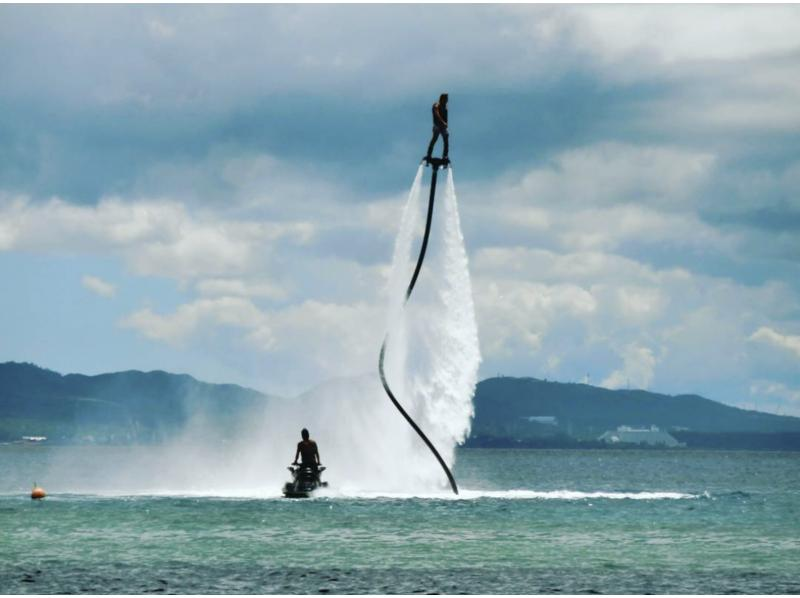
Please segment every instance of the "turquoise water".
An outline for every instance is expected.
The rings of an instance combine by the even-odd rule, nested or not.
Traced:
[[[674,451],[460,450],[455,472],[464,491],[458,500],[447,496],[336,496],[306,500],[243,497],[62,494],[45,480],[37,480],[53,494],[43,501],[30,501],[28,475],[63,451],[77,451],[89,461],[107,448],[0,447],[0,593],[565,593],[800,593],[800,454],[784,453]]]

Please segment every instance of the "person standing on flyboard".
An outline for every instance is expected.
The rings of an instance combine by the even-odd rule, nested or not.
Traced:
[[[440,135],[442,136],[444,145],[442,158],[445,162],[449,161],[448,155],[449,151],[448,115],[447,111],[448,93],[441,94],[438,102],[434,103],[432,107],[433,127],[433,134],[424,161],[430,163],[434,146]]]

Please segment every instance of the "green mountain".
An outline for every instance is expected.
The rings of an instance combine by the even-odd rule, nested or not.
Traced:
[[[604,432],[625,425],[638,428],[656,425],[690,446],[729,448],[800,448],[800,418],[739,409],[695,395],[672,396],[637,390],[610,390],[583,384],[558,383],[530,378],[497,377],[479,382],[475,397],[475,417],[467,446],[600,446],[596,439]],[[234,433],[241,419],[272,398],[248,388],[230,384],[207,384],[189,376],[157,371],[150,372],[130,371],[90,376],[75,374],[63,375],[31,364],[11,362],[0,364],[0,441],[14,441],[25,435],[43,435],[56,442],[136,443],[157,441],[181,431],[192,417],[202,414],[222,436]]]
[[[653,425],[668,431],[680,441],[692,446],[726,446],[747,448],[774,447],[776,439],[764,437],[778,435],[790,444],[783,448],[800,447],[800,418],[770,414],[728,406],[696,395],[671,396],[639,390],[610,390],[584,384],[560,383],[528,378],[497,377],[484,380],[478,384],[475,397],[475,413],[470,444],[497,445],[506,444],[510,441],[538,446],[568,445],[570,441],[594,441],[604,432],[624,425],[636,428],[648,428]],[[777,442],[781,448],[787,442]]]
[[[0,441],[17,440],[23,435],[43,435],[56,441],[143,442],[158,440],[183,428],[191,416],[200,413],[216,422],[222,429],[235,426],[238,416],[252,406],[262,403],[269,398],[256,391],[231,384],[207,384],[189,376],[157,371],[147,372],[129,371],[89,376],[77,374],[63,375],[31,364],[9,362],[0,364]]]

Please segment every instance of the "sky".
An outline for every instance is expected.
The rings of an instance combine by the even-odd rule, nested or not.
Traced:
[[[789,5],[420,5],[68,6],[0,5],[0,361],[28,361],[62,372],[96,373],[133,369],[185,372],[205,381],[239,383],[276,395],[295,395],[332,377],[362,374],[375,366],[386,318],[385,286],[401,209],[430,136],[431,103],[448,91],[451,156],[473,286],[482,356],[481,376],[514,375],[678,394],[692,393],[750,409],[800,416],[800,7]]]

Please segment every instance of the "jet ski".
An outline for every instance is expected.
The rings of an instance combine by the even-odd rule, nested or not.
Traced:
[[[327,468],[319,466],[315,472],[313,467],[306,465],[289,465],[288,470],[292,473],[293,480],[285,484],[283,490],[284,497],[291,498],[307,498],[316,490],[321,487],[327,487],[328,483],[321,480],[321,473]]]

